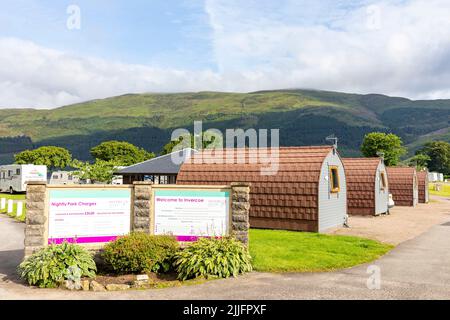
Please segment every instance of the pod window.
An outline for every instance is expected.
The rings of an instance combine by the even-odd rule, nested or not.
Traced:
[[[336,166],[332,166],[331,165],[329,174],[330,182],[330,192],[333,193],[338,193],[340,190],[340,184],[338,167]]]
[[[380,175],[381,185],[381,189],[383,190],[387,188],[387,181],[385,172],[381,172]]]

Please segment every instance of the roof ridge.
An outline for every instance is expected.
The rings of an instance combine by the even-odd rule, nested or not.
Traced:
[[[330,145],[316,145],[314,146],[280,146],[280,148],[289,149],[326,149],[331,149],[334,147]]]
[[[198,152],[198,151],[192,148],[184,148],[184,149],[176,151],[174,151],[170,153],[149,159],[126,167],[121,170],[126,169],[132,168],[139,165],[152,161],[163,158],[169,156],[170,156],[173,154],[183,152],[187,150],[191,151]]]
[[[347,160],[381,160],[381,158],[379,157],[359,157],[361,158],[357,157],[345,157],[342,159]]]

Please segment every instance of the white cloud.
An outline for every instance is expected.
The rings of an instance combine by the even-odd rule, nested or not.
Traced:
[[[380,93],[417,98],[450,98],[450,37],[449,0],[377,1],[373,0],[345,1],[300,1],[288,0],[281,2],[248,0],[244,2],[236,0],[207,0],[205,8],[212,31],[211,40],[218,71],[204,70],[192,71],[141,65],[135,65],[73,55],[43,47],[35,43],[15,38],[0,38],[0,107],[52,107],[128,93],[149,92],[171,92],[212,90],[241,92],[268,89],[293,88],[311,88],[366,93]]]
[[[222,72],[245,70],[259,74],[259,84],[266,88],[301,87],[358,92],[375,92],[419,98],[450,97],[448,86],[450,82],[450,21],[450,2],[446,0],[379,1],[363,1],[317,2],[313,6],[311,1],[291,1],[277,2],[277,11],[286,13],[281,17],[273,14],[274,7],[264,2],[255,1],[244,10],[240,5],[241,1],[219,0],[207,0],[206,7],[214,33],[213,38],[215,58]]]
[[[199,72],[194,75],[181,70],[152,68],[147,66],[123,64],[99,59],[72,56],[68,54],[39,46],[31,42],[8,38],[1,38],[0,43],[0,107],[31,107],[42,108],[59,106],[94,99],[129,93],[154,91],[159,92],[178,90],[184,91],[199,90],[203,83],[218,83],[216,75],[208,71]]]

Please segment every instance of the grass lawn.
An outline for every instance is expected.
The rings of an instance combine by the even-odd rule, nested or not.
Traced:
[[[440,183],[441,187],[441,191],[435,191],[434,188],[434,184],[430,184],[429,186],[429,190],[430,194],[435,195],[447,197],[450,197],[450,184],[448,183]]]
[[[330,235],[326,235],[314,233],[252,229],[250,232],[250,252],[253,259],[253,266],[255,271],[268,272],[310,272],[329,271],[346,268],[372,261],[385,254],[393,248],[393,246],[385,244],[372,240],[357,237]]]
[[[14,200],[23,201],[23,212],[21,216],[17,218],[17,203],[13,203],[13,212],[9,214],[8,215],[7,210],[3,210],[3,212],[0,208],[0,213],[6,214],[11,217],[17,220],[24,222],[26,217],[25,198],[25,194],[16,194],[12,195],[3,193],[0,193],[0,198],[6,198],[7,200],[11,199]]]
[[[7,210],[2,211],[1,209],[0,212],[0,213],[5,214],[19,221],[24,222],[25,222],[26,216],[26,211],[25,204],[23,208],[22,215],[19,217],[17,217],[17,204],[13,204],[13,212],[8,214],[7,211]]]
[[[15,194],[11,195],[8,193],[0,193],[0,198],[3,198],[15,200],[23,200],[24,202],[26,195],[24,194]]]

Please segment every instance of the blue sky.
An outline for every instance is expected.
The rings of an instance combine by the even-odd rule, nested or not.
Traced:
[[[187,1],[135,0],[129,1],[93,0],[65,1],[43,0],[15,0],[2,5],[2,10],[0,14],[0,28],[2,36],[13,37],[32,41],[44,46],[77,54],[94,56],[107,59],[119,60],[123,62],[145,64],[155,64],[187,68],[208,67],[215,67],[209,58],[211,49],[207,38],[210,31],[202,1]],[[69,15],[66,11],[68,6],[75,4],[81,9],[81,30],[69,30],[66,26],[66,22]]]
[[[27,107],[48,108],[126,93],[199,91],[208,90],[245,92],[258,90],[288,88],[310,88],[361,93],[379,93],[416,98],[450,98],[450,66],[448,62],[450,58],[450,2],[446,0],[239,0],[165,0],[77,0],[65,1],[43,0],[2,1],[0,16],[0,107]],[[80,9],[80,30],[69,30],[66,23],[70,16],[66,11],[71,4]]]

